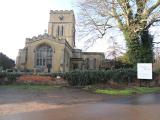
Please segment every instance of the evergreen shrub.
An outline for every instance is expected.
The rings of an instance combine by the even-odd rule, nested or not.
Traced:
[[[63,73],[64,78],[67,80],[68,80],[69,84],[73,86],[83,86],[96,84],[101,83],[106,83],[112,81],[118,83],[125,83],[134,82],[134,79],[135,81],[137,77],[137,73],[135,69],[116,69],[114,70],[106,70],[108,71],[100,70],[88,70],[82,71],[78,70],[65,73]]]
[[[21,76],[20,75],[20,73],[13,73],[15,72],[12,73],[8,72],[10,73],[4,72],[0,72],[0,84],[11,84],[16,82],[17,77]]]

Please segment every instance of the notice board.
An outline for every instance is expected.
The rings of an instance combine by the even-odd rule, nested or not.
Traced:
[[[140,79],[152,79],[152,63],[137,63],[137,78]]]

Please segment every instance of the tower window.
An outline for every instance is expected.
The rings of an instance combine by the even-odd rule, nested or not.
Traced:
[[[61,36],[65,35],[64,34],[64,27],[62,25],[61,30]]]
[[[64,27],[62,26],[57,26],[57,36],[64,36]]]
[[[57,36],[59,36],[60,31],[60,27],[58,25],[57,27]]]

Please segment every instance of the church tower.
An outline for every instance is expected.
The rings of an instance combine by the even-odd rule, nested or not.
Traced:
[[[50,13],[50,18],[48,28],[48,34],[55,37],[62,38],[66,39],[69,44],[73,49],[75,45],[75,20],[74,13],[71,9],[71,11],[65,10],[64,12],[63,10],[57,11],[58,10],[54,11],[51,10]]]

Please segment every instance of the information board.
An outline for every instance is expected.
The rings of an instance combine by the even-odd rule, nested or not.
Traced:
[[[152,63],[137,63],[137,78],[140,79],[152,79]]]

